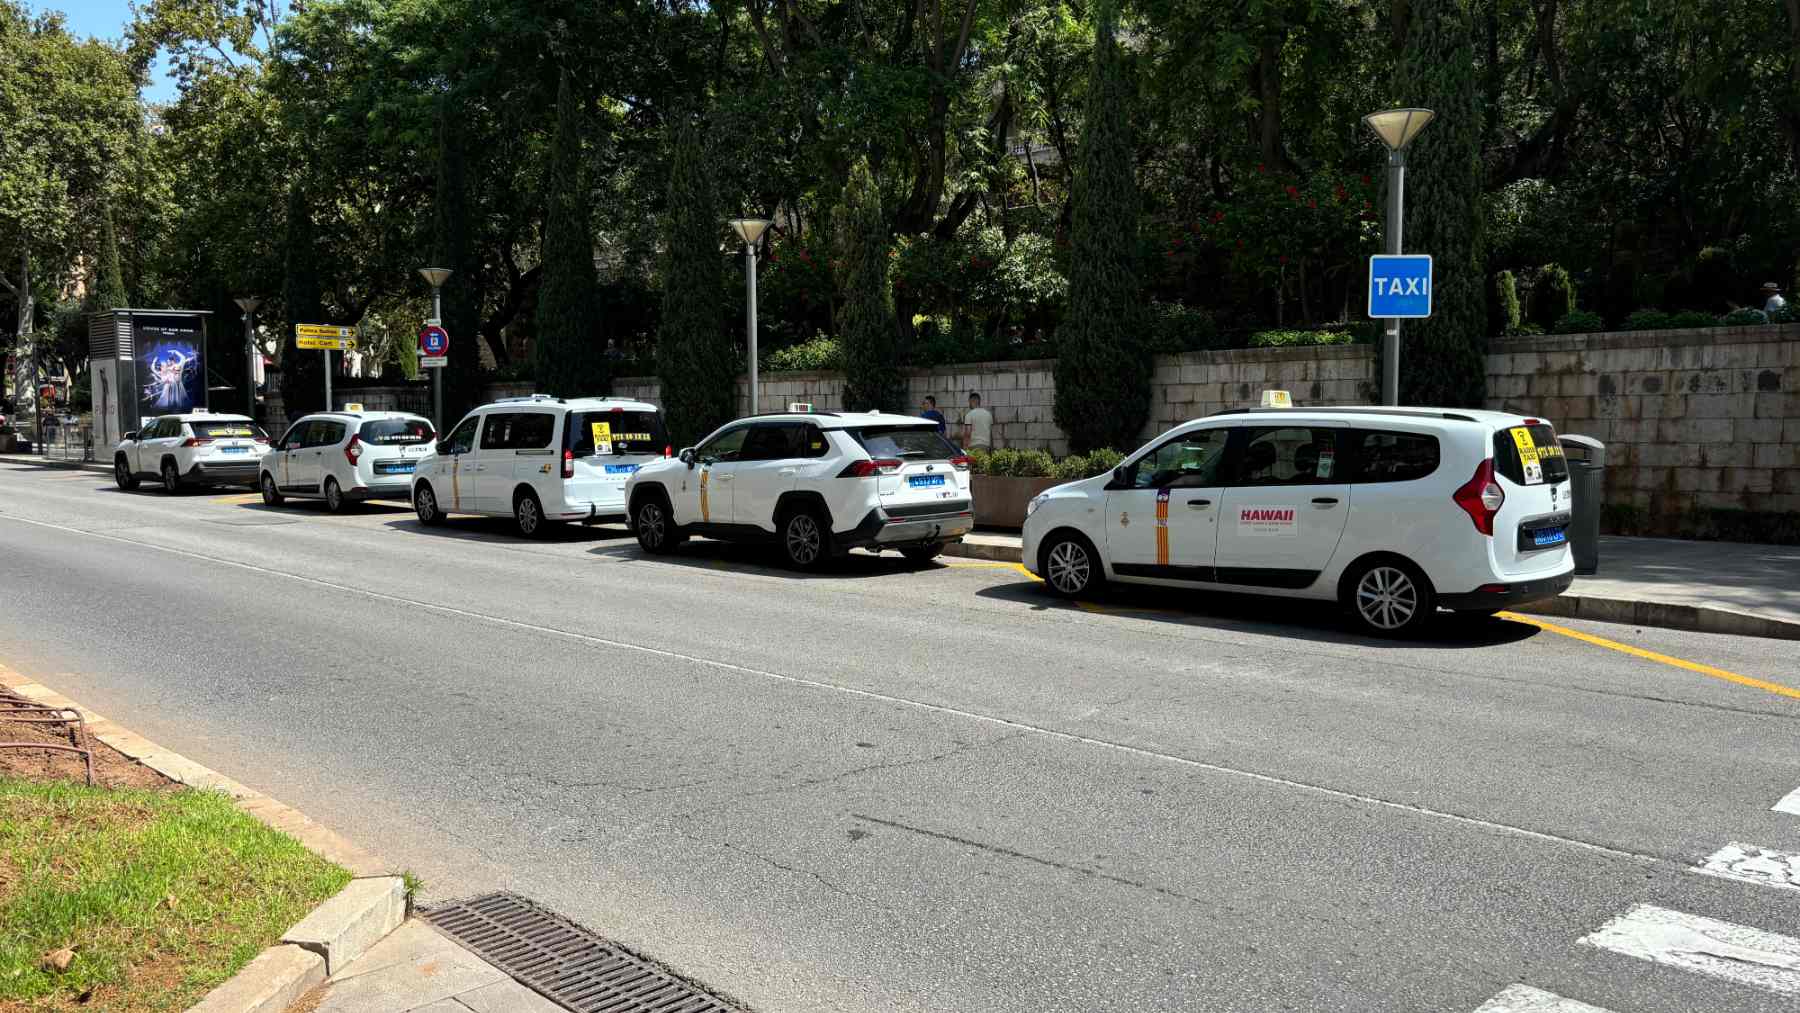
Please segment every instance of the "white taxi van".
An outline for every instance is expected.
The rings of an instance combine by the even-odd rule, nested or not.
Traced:
[[[1540,419],[1492,411],[1426,408],[1237,409],[1180,425],[1141,448],[1110,474],[1052,488],[1031,501],[1023,533],[1023,562],[1058,596],[1085,596],[1106,580],[1338,601],[1370,632],[1388,635],[1415,632],[1439,609],[1486,613],[1556,596],[1572,583],[1574,566],[1567,535],[1572,507],[1567,465],[1551,425]]]

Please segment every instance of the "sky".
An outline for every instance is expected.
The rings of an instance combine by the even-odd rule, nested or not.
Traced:
[[[96,37],[117,42],[123,39],[132,15],[128,0],[25,0],[26,6],[34,11],[61,10],[65,15],[70,31],[74,34]],[[167,61],[160,56],[150,71],[150,79],[142,91],[144,99],[151,102],[173,102],[177,96],[175,81],[167,75]]]

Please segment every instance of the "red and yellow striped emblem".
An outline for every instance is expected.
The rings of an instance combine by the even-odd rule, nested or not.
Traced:
[[[1156,552],[1156,564],[1160,566],[1168,566],[1170,555],[1168,524],[1170,493],[1168,489],[1158,491],[1155,516]]]
[[[709,522],[709,509],[708,492],[709,470],[703,467],[700,472],[699,483],[699,505],[703,523]]]

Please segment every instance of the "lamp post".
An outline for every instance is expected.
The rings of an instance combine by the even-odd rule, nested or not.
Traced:
[[[749,399],[749,414],[757,414],[759,402],[759,371],[757,334],[756,245],[771,222],[764,219],[733,219],[728,223],[744,243],[747,294],[746,311],[746,322],[748,353]]]
[[[1369,114],[1362,119],[1379,137],[1390,152],[1388,167],[1388,196],[1384,242],[1388,255],[1400,255],[1403,251],[1405,148],[1435,116],[1433,110],[1418,108],[1398,108]],[[1382,394],[1384,405],[1399,405],[1400,319],[1389,319],[1384,334],[1382,350],[1383,371]]]
[[[419,274],[432,286],[433,296],[433,308],[432,325],[442,326],[441,301],[441,286],[453,272],[450,268],[424,267],[419,269]],[[441,433],[444,425],[443,406],[442,367],[436,367],[432,369],[433,381],[433,427]]]
[[[257,351],[254,338],[253,316],[260,304],[260,298],[252,296],[244,296],[234,300],[243,312],[245,329],[247,385],[246,394],[246,414],[256,419],[255,373]]]

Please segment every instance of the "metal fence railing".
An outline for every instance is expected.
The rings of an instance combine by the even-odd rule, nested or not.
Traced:
[[[38,453],[44,460],[77,463],[91,462],[95,460],[91,423],[84,422],[74,417],[58,418],[46,417]]]

